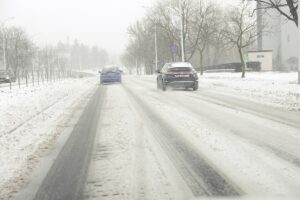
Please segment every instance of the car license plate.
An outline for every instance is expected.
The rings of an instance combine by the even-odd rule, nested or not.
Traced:
[[[189,77],[189,75],[186,75],[183,74],[179,75],[175,75],[175,77]]]

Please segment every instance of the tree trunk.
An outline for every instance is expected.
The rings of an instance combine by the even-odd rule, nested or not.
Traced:
[[[38,69],[37,72],[37,80],[39,86],[40,78],[40,69]]]
[[[26,69],[25,74],[26,87],[28,87],[28,73]]]
[[[136,58],[136,74],[139,75],[138,60]]]
[[[32,72],[31,76],[32,74],[32,84],[34,87],[34,72],[33,67],[31,72]]]
[[[203,73],[203,53],[204,52],[200,51],[200,74],[202,77]]]
[[[238,46],[238,50],[240,58],[242,65],[242,74],[241,78],[245,78],[245,65],[242,53],[242,49],[239,47]]]
[[[19,68],[17,68],[17,73],[18,83],[19,89],[20,87],[20,72]]]

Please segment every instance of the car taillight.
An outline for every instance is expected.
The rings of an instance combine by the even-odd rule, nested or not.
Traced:
[[[166,73],[165,75],[168,77],[173,77],[174,74],[172,73]]]
[[[198,76],[196,72],[194,73],[193,73],[189,76],[191,77],[198,78]]]

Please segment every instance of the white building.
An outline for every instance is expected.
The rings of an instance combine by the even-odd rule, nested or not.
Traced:
[[[270,50],[266,50],[264,51],[248,51],[248,60],[251,62],[260,62],[261,64],[261,71],[272,71],[273,69],[273,52]]]
[[[261,22],[263,31],[261,40],[258,40],[258,50],[273,50],[273,70],[297,70],[298,56],[298,31],[297,27],[294,22],[288,20],[283,16],[275,9],[271,9],[266,12],[262,11],[262,15]],[[259,16],[257,20],[260,20]],[[260,24],[260,22],[257,23]]]

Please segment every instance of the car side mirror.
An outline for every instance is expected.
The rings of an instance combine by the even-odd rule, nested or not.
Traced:
[[[98,71],[99,74],[101,74],[101,71]]]
[[[156,69],[156,73],[160,74],[161,72],[162,71],[158,69],[157,71]]]

